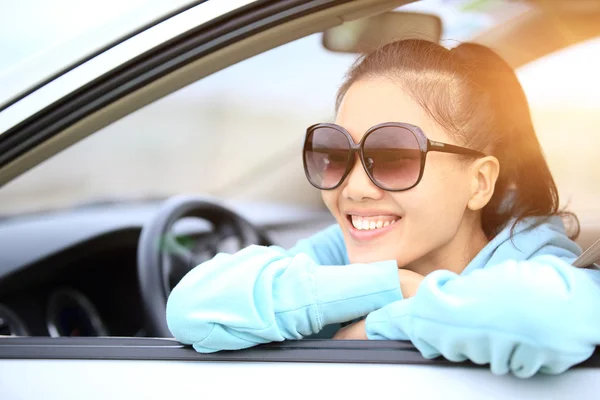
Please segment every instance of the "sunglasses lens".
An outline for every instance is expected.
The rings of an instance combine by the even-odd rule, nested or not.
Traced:
[[[329,127],[317,127],[309,133],[305,145],[303,154],[306,173],[311,183],[315,186],[321,189],[330,189],[338,185],[343,177],[348,164],[350,153],[350,145],[346,136],[336,129]]]
[[[382,127],[370,133],[364,143],[364,157],[368,172],[377,183],[382,187],[389,190],[398,190],[410,188],[416,183],[419,177],[421,165],[421,153],[416,136],[410,130],[400,127]]]

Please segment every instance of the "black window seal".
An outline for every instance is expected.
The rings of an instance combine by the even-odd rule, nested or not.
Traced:
[[[185,346],[173,339],[165,338],[120,338],[64,337],[58,338],[36,337],[0,337],[0,359],[111,360],[143,360],[166,361],[220,362],[333,363],[356,364],[384,364],[484,368],[490,367],[468,361],[462,362],[453,362],[441,357],[430,359],[424,358],[416,348],[408,341],[385,341],[309,339],[264,344],[241,350],[210,353],[198,353],[190,346]],[[598,348],[590,359],[572,368],[600,368],[600,351]]]
[[[127,95],[184,66],[231,44],[285,22],[325,9],[351,1],[351,0],[278,0],[253,3],[221,16],[182,35],[166,42],[105,74],[33,115],[0,135],[0,168],[87,116]]]

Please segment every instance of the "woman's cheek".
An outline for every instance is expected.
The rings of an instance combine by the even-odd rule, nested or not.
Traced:
[[[332,215],[337,219],[339,215],[339,207],[337,206],[338,202],[337,199],[338,195],[337,194],[337,190],[324,190],[320,192],[324,203],[329,210]]]

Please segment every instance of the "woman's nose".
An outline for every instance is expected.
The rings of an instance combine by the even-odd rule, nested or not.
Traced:
[[[355,159],[353,167],[346,179],[343,187],[342,194],[345,198],[358,202],[368,199],[377,200],[382,198],[384,194],[383,190],[379,188],[371,181],[358,157],[355,157]]]

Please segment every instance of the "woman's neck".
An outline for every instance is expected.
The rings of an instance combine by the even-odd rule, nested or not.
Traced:
[[[481,227],[481,223],[479,216],[469,218],[465,216],[456,234],[448,243],[423,257],[404,267],[425,276],[436,270],[448,270],[459,274],[487,244],[489,241]]]

